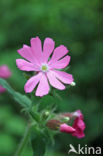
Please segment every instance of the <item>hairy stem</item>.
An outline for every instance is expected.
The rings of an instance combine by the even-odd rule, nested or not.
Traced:
[[[21,141],[15,154],[15,156],[21,156],[23,150],[29,139],[30,132],[31,128],[29,124],[28,127],[27,127],[25,132],[24,135],[24,136]]]

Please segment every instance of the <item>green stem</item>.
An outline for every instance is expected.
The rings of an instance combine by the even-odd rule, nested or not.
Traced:
[[[23,150],[29,139],[30,132],[31,128],[29,124],[28,127],[26,129],[24,136],[21,141],[17,150],[15,156],[21,156]]]

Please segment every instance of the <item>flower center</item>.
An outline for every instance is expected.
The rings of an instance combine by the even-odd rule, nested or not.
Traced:
[[[42,64],[41,69],[43,72],[47,72],[49,68],[47,64]]]

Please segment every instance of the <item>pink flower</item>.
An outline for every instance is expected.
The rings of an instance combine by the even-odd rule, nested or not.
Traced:
[[[72,127],[76,130],[76,131],[72,133],[72,135],[77,137],[78,138],[82,138],[86,135],[84,134],[85,126],[86,128],[84,121],[83,122],[83,118],[84,120],[83,115],[80,110],[77,111],[73,113],[78,116],[75,118],[77,119],[75,119]]]
[[[78,138],[83,138],[85,136],[84,133],[85,128],[85,124],[83,120],[83,115],[80,110],[78,110],[72,113],[65,113],[61,116],[65,115],[63,116],[67,116],[71,118],[72,119],[73,117],[74,119],[75,117],[74,122],[72,126],[73,127],[66,125],[68,124],[61,124],[60,129],[61,132],[70,133],[73,135],[71,136],[76,136]]]
[[[11,76],[11,72],[10,71],[6,65],[2,65],[1,67],[0,65],[0,78],[4,78],[5,79],[10,77]],[[0,93],[4,92],[5,90],[1,85],[0,88]]]
[[[33,38],[32,38],[30,42],[31,42],[31,47],[27,46],[28,45],[23,45],[23,48],[19,49],[18,52],[24,59],[17,59],[16,62],[17,66],[20,70],[27,71],[33,71],[37,73],[37,74],[31,77],[27,82],[24,87],[25,92],[28,93],[32,92],[37,85],[38,85],[37,89],[36,90],[36,96],[41,96],[41,97],[49,93],[50,89],[49,82],[51,86],[60,90],[64,90],[65,88],[64,84],[70,84],[73,82],[73,78],[72,75],[65,72],[59,70],[64,68],[69,64],[70,60],[70,56],[67,55],[68,51],[66,47],[62,45],[54,49],[55,43],[51,38],[47,38],[44,40],[43,51],[41,41],[39,37]],[[24,60],[25,59],[27,60]]]

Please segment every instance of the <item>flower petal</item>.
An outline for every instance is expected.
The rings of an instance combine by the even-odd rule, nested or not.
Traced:
[[[44,40],[43,53],[43,61],[46,62],[48,61],[48,59],[53,51],[54,49],[55,43],[51,38],[47,38]]]
[[[22,57],[31,62],[37,63],[36,62],[38,61],[35,59],[35,55],[33,55],[33,53],[30,47],[26,45],[23,45],[23,48],[22,48],[16,51],[22,56]]]
[[[55,49],[50,61],[49,60],[49,64],[54,63],[56,63],[54,62],[60,59],[65,56],[68,52],[68,49],[64,46],[62,45],[60,46]]]
[[[79,118],[78,124],[78,128],[81,128],[79,129],[84,130],[86,126],[85,125],[84,121],[80,119]]]
[[[75,132],[75,129],[72,127],[64,123],[60,125],[60,131],[63,132],[67,133],[71,133]]]
[[[24,87],[25,92],[28,93],[32,92],[36,86],[39,82],[41,78],[42,73],[40,73],[30,78],[26,83]]]
[[[55,72],[51,71],[50,70],[47,74],[47,76],[51,85],[55,88],[56,88],[60,90],[64,90],[65,88],[65,87],[56,77]]]
[[[80,110],[78,110],[75,112],[79,114],[76,114],[80,116],[76,117],[76,119],[75,119],[73,124],[73,128],[77,129],[76,130],[72,135],[78,137],[76,138],[81,138],[85,136],[84,131],[86,127],[84,122],[83,119],[83,115]]]
[[[16,64],[19,69],[25,71],[39,71],[40,69],[38,65],[37,67],[37,65],[26,61],[22,59],[16,59]]]
[[[5,87],[4,89],[1,85],[0,88],[0,93],[6,92],[5,91]]]
[[[79,139],[84,138],[82,137],[86,137],[85,136],[84,132],[78,129],[79,130],[77,130],[71,134],[73,135],[71,136],[74,136],[78,138]]]
[[[60,69],[64,68],[69,64],[70,60],[70,56],[65,56],[64,58],[58,61],[54,61],[56,62],[52,64],[51,62],[50,67],[51,68]],[[48,64],[49,66],[49,63]]]
[[[31,42],[31,47],[33,54],[38,61],[39,64],[41,64],[42,60],[42,54],[43,56],[42,52],[42,48],[41,39],[40,41],[39,37],[35,37],[37,38],[32,38],[30,42]]]
[[[11,72],[8,67],[9,66],[3,65],[1,66],[0,67],[0,77],[3,78],[7,78],[11,76]]]
[[[36,96],[40,96],[41,97],[47,94],[48,94],[48,93],[50,89],[46,75],[45,75],[43,72],[38,86],[36,92]]]
[[[71,74],[65,73],[67,72],[61,71],[53,70],[55,73],[55,77],[61,81],[66,84],[71,84],[73,82],[73,78]]]
[[[72,115],[72,116],[76,117],[81,118],[83,119],[83,115],[80,110],[77,110],[71,113]]]

